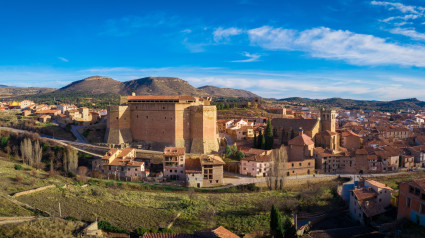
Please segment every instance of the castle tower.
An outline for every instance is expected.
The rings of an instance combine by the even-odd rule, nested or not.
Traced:
[[[207,106],[202,105],[191,107],[191,116],[190,120],[191,126],[191,139],[192,137],[190,153],[210,153],[214,151],[218,151],[219,147],[218,140],[216,124],[217,117],[217,113],[216,106]]]
[[[131,128],[130,115],[130,111],[128,106],[110,106],[108,107],[107,130],[105,136],[105,141],[109,144],[115,144],[120,145],[118,144],[128,143],[132,141],[132,134],[130,128]]]
[[[335,110],[325,109],[323,108],[320,113],[320,119],[321,127],[321,131],[325,131],[328,130],[332,132],[335,132],[336,130],[336,112]]]

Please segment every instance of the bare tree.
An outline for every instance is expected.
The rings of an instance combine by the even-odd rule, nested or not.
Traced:
[[[33,162],[33,166],[40,169],[42,166],[41,167],[42,151],[42,147],[40,145],[38,140],[36,140],[33,146],[33,158],[32,156]]]
[[[271,166],[269,175],[266,181],[267,185],[270,190],[274,190],[283,189],[286,175],[285,172],[286,167],[286,163],[288,160],[288,156],[286,147],[283,144],[281,147],[277,149],[273,149],[272,153],[271,154],[271,160],[272,166]]]
[[[29,138],[25,138],[21,143],[20,148],[21,152],[21,156],[23,160],[24,163],[29,165],[32,166],[32,159],[33,155],[32,144],[31,140]]]
[[[71,172],[75,173],[77,169],[78,165],[78,151],[72,148],[68,147],[67,149],[66,147],[66,152],[63,156],[63,163],[64,171],[67,172]]]

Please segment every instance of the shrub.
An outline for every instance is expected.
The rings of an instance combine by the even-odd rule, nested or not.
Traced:
[[[137,228],[135,231],[138,236],[142,236],[146,233],[149,233],[150,231],[149,229],[143,228]]]
[[[20,175],[16,175],[16,182],[20,184],[23,182],[23,177]]]
[[[69,216],[65,218],[65,220],[72,221],[78,221],[78,219],[74,217],[70,216]]]
[[[31,175],[35,177],[36,177],[38,173],[36,169],[32,169],[34,170],[31,170]]]
[[[68,177],[73,178],[75,177],[75,174],[72,172],[68,172],[67,175]]]
[[[100,196],[104,195],[104,192],[102,190],[95,188],[93,189],[92,190],[92,195],[95,196]]]
[[[108,222],[106,221],[99,221],[98,224],[98,228],[105,231],[120,233],[124,233],[128,234],[130,233],[129,230],[114,226]]]
[[[15,170],[23,170],[23,166],[19,164],[15,164],[14,166]]]

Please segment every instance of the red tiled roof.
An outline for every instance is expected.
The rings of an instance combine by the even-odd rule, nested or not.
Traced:
[[[298,135],[298,136],[292,139],[287,143],[290,145],[310,145],[314,144],[310,137],[304,134],[300,135]]]
[[[217,227],[219,228],[213,229],[209,229],[201,231],[199,232],[202,233],[206,233],[210,232],[214,234],[216,237],[221,238],[240,238],[240,237],[232,232],[221,226]],[[196,236],[196,233],[195,234]]]
[[[202,169],[201,164],[199,158],[195,158],[197,159],[186,159],[185,162],[185,172],[188,173],[202,173]]]
[[[415,183],[420,187],[421,187],[422,190],[425,190],[425,178],[420,178],[422,179],[417,179],[412,181]]]
[[[371,188],[363,188],[361,189],[357,189],[353,190],[354,195],[356,196],[358,200],[366,200],[371,199],[377,196],[377,193]]]
[[[271,160],[271,156],[269,155],[253,155],[255,156],[251,156],[240,159],[243,160],[250,161],[263,162],[270,162]]]
[[[183,147],[165,147],[164,152],[165,155],[170,155],[177,156],[184,155],[185,153],[185,148]]]
[[[144,238],[194,238],[197,236],[190,234],[172,233],[146,233],[141,237]]]
[[[365,181],[372,185],[377,187],[386,189],[390,190],[394,190],[393,189],[384,184],[377,181],[371,180],[367,180]]]

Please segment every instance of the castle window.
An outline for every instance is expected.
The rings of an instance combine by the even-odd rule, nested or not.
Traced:
[[[118,120],[118,117],[115,118]]]
[[[167,117],[164,118],[167,119]]]
[[[146,119],[148,119],[148,116],[146,116]]]
[[[161,108],[164,110],[165,110],[165,107]]]

